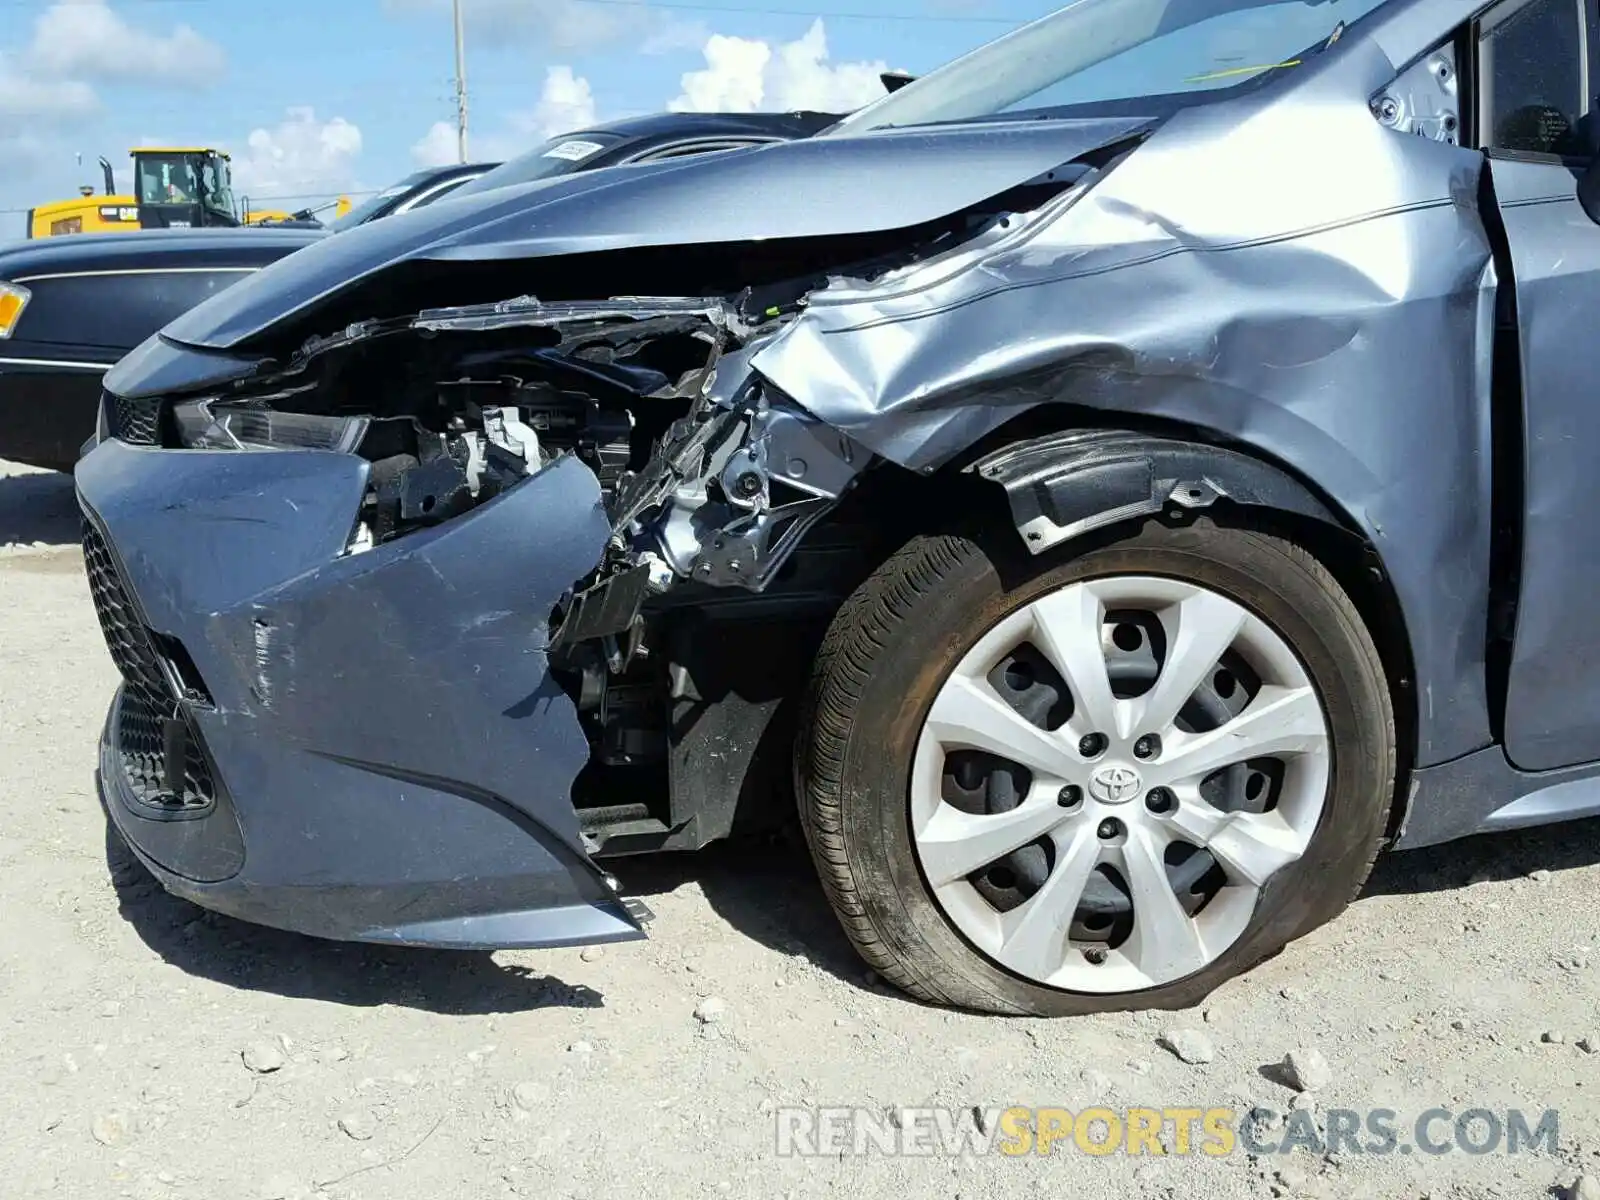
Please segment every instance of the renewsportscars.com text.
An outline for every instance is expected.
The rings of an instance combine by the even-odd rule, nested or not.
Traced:
[[[1411,1155],[1554,1153],[1559,1147],[1559,1111],[1430,1108],[1408,1119],[1391,1109],[1290,1110],[1177,1107],[1086,1108],[1075,1112],[1064,1108],[1015,1106],[1006,1108],[781,1108],[775,1113],[776,1153],[784,1157],[870,1155],[922,1157],[999,1155],[1011,1157],[1064,1153],[1224,1157],[1240,1151],[1259,1156],[1296,1154]]]

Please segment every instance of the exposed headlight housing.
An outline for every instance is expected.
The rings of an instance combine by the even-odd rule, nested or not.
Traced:
[[[240,450],[323,450],[345,453],[353,452],[360,444],[370,424],[370,417],[337,417],[275,411],[256,402],[234,402],[213,398],[176,405],[173,414],[180,444],[190,448]]]
[[[30,291],[18,285],[0,282],[0,339],[5,339],[10,337],[31,297]]]

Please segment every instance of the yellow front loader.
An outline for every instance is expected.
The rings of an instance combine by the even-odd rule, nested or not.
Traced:
[[[83,187],[81,197],[38,206],[29,212],[29,237],[160,228],[185,228],[205,226],[238,226],[240,222],[233,198],[229,155],[211,148],[141,147],[129,152],[134,161],[134,194],[117,194],[113,169],[105,158],[100,158],[106,194],[96,195],[92,187]]]

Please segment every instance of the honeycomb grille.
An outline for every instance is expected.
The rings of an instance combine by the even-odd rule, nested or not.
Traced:
[[[195,731],[186,716],[180,715],[187,725],[184,747],[183,779],[180,792],[168,789],[164,732],[165,720],[172,714],[164,708],[155,708],[144,694],[130,688],[124,695],[118,716],[117,744],[127,784],[140,802],[155,808],[188,810],[208,808],[214,799],[213,779]]]
[[[173,689],[153,634],[144,624],[132,602],[109,547],[93,523],[85,519],[83,533],[85,565],[94,606],[112,658],[126,685],[114,732],[115,747],[121,759],[126,781],[139,802],[163,810],[207,808],[215,799],[215,784],[196,729]],[[182,788],[168,789],[166,724],[170,719],[184,722]]]
[[[159,421],[161,409],[159,400],[143,399],[132,399],[120,396],[111,396],[110,413],[110,432],[113,437],[128,443],[144,445],[154,445],[159,443]]]

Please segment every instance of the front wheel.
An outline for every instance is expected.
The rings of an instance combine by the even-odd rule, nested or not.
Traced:
[[[888,980],[923,999],[991,1012],[1054,1015],[1122,1008],[1185,1007],[1339,912],[1360,888],[1385,835],[1396,767],[1393,716],[1381,659],[1355,607],[1326,569],[1303,549],[1273,536],[1201,522],[1180,530],[1150,524],[1126,539],[1067,561],[1024,561],[967,536],[918,537],[883,565],[838,614],[817,663],[796,760],[802,820],[827,893],[857,949]]]

